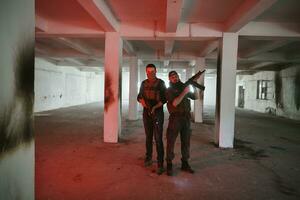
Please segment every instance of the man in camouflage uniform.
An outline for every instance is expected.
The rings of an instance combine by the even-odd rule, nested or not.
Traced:
[[[182,163],[181,170],[191,173],[194,173],[194,171],[190,166],[188,162],[190,155],[190,142],[191,130],[190,123],[191,117],[190,110],[191,112],[190,99],[194,100],[199,98],[199,94],[195,88],[195,93],[191,93],[188,86],[186,87],[184,83],[181,82],[178,75],[176,71],[170,71],[169,74],[170,86],[167,90],[166,94],[167,104],[168,110],[170,114],[168,127],[167,130],[167,148],[166,152],[167,154],[166,158],[167,164],[167,176],[173,176],[172,161],[174,158],[174,148],[177,136],[180,131],[181,149],[182,158],[181,159]]]
[[[154,135],[156,146],[158,167],[157,174],[161,175],[164,171],[163,165],[164,157],[163,132],[164,114],[163,109],[163,105],[166,101],[165,96],[166,87],[164,81],[156,77],[156,67],[152,64],[148,64],[146,68],[147,79],[142,82],[139,93],[137,97],[138,102],[143,106],[143,121],[145,130],[146,138],[146,157],[144,163],[146,167],[152,165],[152,147],[153,135]]]

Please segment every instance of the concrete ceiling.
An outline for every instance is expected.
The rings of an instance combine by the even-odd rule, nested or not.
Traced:
[[[161,66],[168,67],[163,63],[170,63],[174,66],[187,65],[199,57],[206,57],[208,68],[216,68],[217,52],[220,38],[223,32],[235,32],[239,34],[238,58],[238,70],[254,71],[263,70],[277,70],[294,63],[300,63],[300,15],[298,11],[300,7],[300,0],[170,0],[50,0],[36,0],[36,56],[58,65],[97,67],[103,67],[105,43],[105,32],[119,32],[124,41],[123,50],[124,63],[130,56],[136,56],[146,62],[160,63]]]

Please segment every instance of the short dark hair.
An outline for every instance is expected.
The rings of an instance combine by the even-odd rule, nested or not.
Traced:
[[[151,63],[152,64],[148,64],[146,67],[146,69],[149,68],[155,68],[156,71],[156,66],[155,65]]]
[[[174,71],[170,71],[168,75],[169,77],[176,74],[177,75],[179,74],[177,72],[173,70]]]

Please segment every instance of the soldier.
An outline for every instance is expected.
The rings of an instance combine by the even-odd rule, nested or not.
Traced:
[[[163,163],[164,159],[164,147],[162,137],[163,139],[163,128],[164,118],[163,105],[166,101],[165,97],[166,87],[164,81],[156,77],[156,68],[154,64],[147,64],[146,69],[147,79],[142,82],[139,93],[137,99],[139,103],[143,106],[143,121],[145,130],[146,138],[146,157],[144,163],[146,167],[152,165],[152,148],[153,134],[154,136],[156,145],[157,159],[158,166],[157,170],[157,174],[161,175],[164,171]]]
[[[168,127],[167,130],[167,154],[166,158],[167,164],[167,176],[173,176],[172,161],[174,158],[174,148],[175,142],[179,132],[180,132],[181,146],[181,151],[182,157],[181,159],[182,163],[181,170],[191,173],[194,173],[194,171],[190,166],[188,162],[190,155],[190,142],[191,130],[190,123],[191,117],[190,110],[191,112],[190,99],[194,100],[200,97],[198,92],[192,93],[189,91],[189,87],[180,81],[179,77],[176,71],[170,71],[169,74],[170,87],[168,88],[166,93],[167,103],[168,110],[170,114]]]

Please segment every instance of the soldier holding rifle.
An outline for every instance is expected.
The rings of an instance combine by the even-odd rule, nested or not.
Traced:
[[[166,101],[165,97],[166,87],[164,81],[156,77],[156,68],[154,64],[148,64],[146,67],[146,71],[147,79],[142,82],[139,93],[137,97],[138,102],[143,106],[143,121],[145,130],[146,138],[146,156],[144,162],[146,167],[152,165],[152,148],[153,134],[155,141],[156,145],[157,159],[158,166],[157,170],[157,174],[161,175],[164,171],[163,165],[164,159],[163,131],[164,115],[163,109],[163,105]]]
[[[205,87],[195,82],[201,75],[205,71],[200,71],[192,77],[185,83],[181,82],[178,75],[176,71],[170,71],[169,74],[170,87],[168,88],[166,93],[167,103],[168,110],[170,114],[168,127],[167,130],[167,150],[166,148],[167,174],[168,176],[172,176],[173,174],[172,160],[174,159],[174,148],[177,136],[180,133],[182,161],[181,170],[191,173],[194,173],[194,171],[190,166],[188,162],[190,155],[190,143],[191,129],[190,125],[191,115],[190,113],[191,109],[190,103],[190,99],[194,100],[199,98],[199,93],[196,88],[194,93],[189,92],[189,86],[190,84],[204,91]]]

